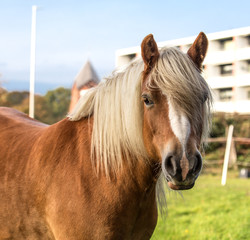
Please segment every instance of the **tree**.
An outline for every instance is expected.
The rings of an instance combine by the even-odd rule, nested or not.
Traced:
[[[66,89],[61,87],[54,90],[48,91],[45,96],[35,94],[35,119],[48,124],[52,124],[59,121],[65,117],[68,111],[69,106],[70,102],[71,93],[70,89]],[[21,92],[14,91],[10,93],[4,90],[0,92],[0,106],[11,107],[28,114],[29,110],[29,92],[25,91]]]
[[[51,91],[48,91],[44,97],[46,103],[48,108],[50,109],[51,116],[50,123],[53,123],[58,121],[65,117],[68,112],[70,101],[71,96],[71,92],[70,89],[66,89],[62,87],[61,87]]]

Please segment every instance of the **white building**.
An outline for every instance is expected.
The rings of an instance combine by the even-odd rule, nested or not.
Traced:
[[[207,34],[209,45],[208,52],[204,62],[204,76],[214,93],[214,110],[218,112],[237,112],[242,114],[246,114],[250,113],[250,27],[245,27],[231,30]],[[116,65],[120,66],[127,63],[140,54],[140,46],[116,50]],[[179,39],[178,39],[157,43],[159,48],[166,46],[172,46],[177,47],[186,52],[197,36]]]

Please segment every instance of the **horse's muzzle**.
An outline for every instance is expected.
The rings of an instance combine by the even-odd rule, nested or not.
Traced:
[[[173,190],[187,190],[192,188],[193,187],[195,183],[194,183],[190,185],[174,185],[172,182],[168,182],[168,186]]]
[[[194,186],[196,178],[198,177],[202,167],[202,158],[199,152],[197,151],[194,155],[186,157],[185,154],[181,157],[177,155],[169,154],[167,156],[162,162],[162,170],[170,188],[174,190],[185,190],[190,189]]]

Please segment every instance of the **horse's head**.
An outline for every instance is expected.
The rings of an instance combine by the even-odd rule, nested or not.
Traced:
[[[142,84],[142,99],[144,102],[144,124],[143,128],[144,142],[145,146],[150,158],[154,159],[157,163],[161,163],[162,170],[170,188],[176,190],[189,189],[193,187],[202,167],[202,158],[199,149],[203,138],[206,134],[208,129],[209,105],[211,94],[208,86],[200,74],[203,61],[207,51],[208,41],[204,33],[200,33],[186,55],[177,49],[171,48],[162,49],[159,53],[157,45],[152,35],[146,36],[141,45],[141,51],[144,64],[144,68]]]

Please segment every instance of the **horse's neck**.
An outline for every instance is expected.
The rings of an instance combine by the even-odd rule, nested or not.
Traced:
[[[75,216],[78,223],[87,218],[83,214],[89,213],[88,217],[94,221],[101,232],[107,229],[107,225],[110,232],[119,234],[111,239],[120,239],[125,235],[124,239],[143,239],[136,229],[141,229],[142,233],[145,229],[150,229],[150,234],[156,225],[157,213],[155,198],[155,186],[156,180],[150,166],[143,161],[134,161],[131,165],[124,159],[122,169],[115,174],[108,177],[101,170],[98,175],[90,159],[91,141],[91,135],[93,118],[73,122],[66,119],[48,129],[47,133],[42,140],[48,144],[43,150],[47,152],[51,147],[52,143],[57,146],[52,146],[53,152],[49,161],[42,156],[43,161],[47,161],[51,172],[40,170],[45,168],[43,164],[37,166],[36,174],[32,175],[34,183],[40,177],[45,181],[39,181],[39,195],[42,189],[47,189],[52,199],[58,199],[62,206],[69,206],[68,202],[74,202],[79,215]],[[53,141],[48,141],[52,134],[54,136]],[[53,186],[57,186],[57,191],[54,190]],[[87,219],[86,225],[90,224]],[[38,186],[38,184],[33,185]]]
[[[147,192],[154,188],[157,180],[157,177],[152,168],[149,164],[146,163],[142,160],[135,162],[129,166],[125,165],[123,171],[122,169],[121,179],[125,181],[130,183],[131,188],[135,188],[138,192],[142,193]]]
[[[111,168],[111,174],[110,178],[105,176],[104,170],[100,170],[98,174],[92,173],[97,171],[92,164],[90,158],[90,148],[91,138],[93,123],[93,117],[90,117],[90,119],[83,119],[77,122],[75,122],[77,131],[76,130],[77,135],[76,137],[80,143],[85,143],[79,148],[79,156],[85,156],[83,164],[87,164],[89,168],[91,166],[92,169],[89,170],[93,176],[96,176],[104,181],[116,183],[120,187],[124,186],[124,183],[126,183],[126,187],[130,188],[136,191],[142,192],[147,191],[151,188],[155,186],[157,179],[158,174],[154,172],[154,167],[149,165],[149,163],[142,159],[137,161],[129,161],[124,158],[121,169],[115,174],[113,173]]]

